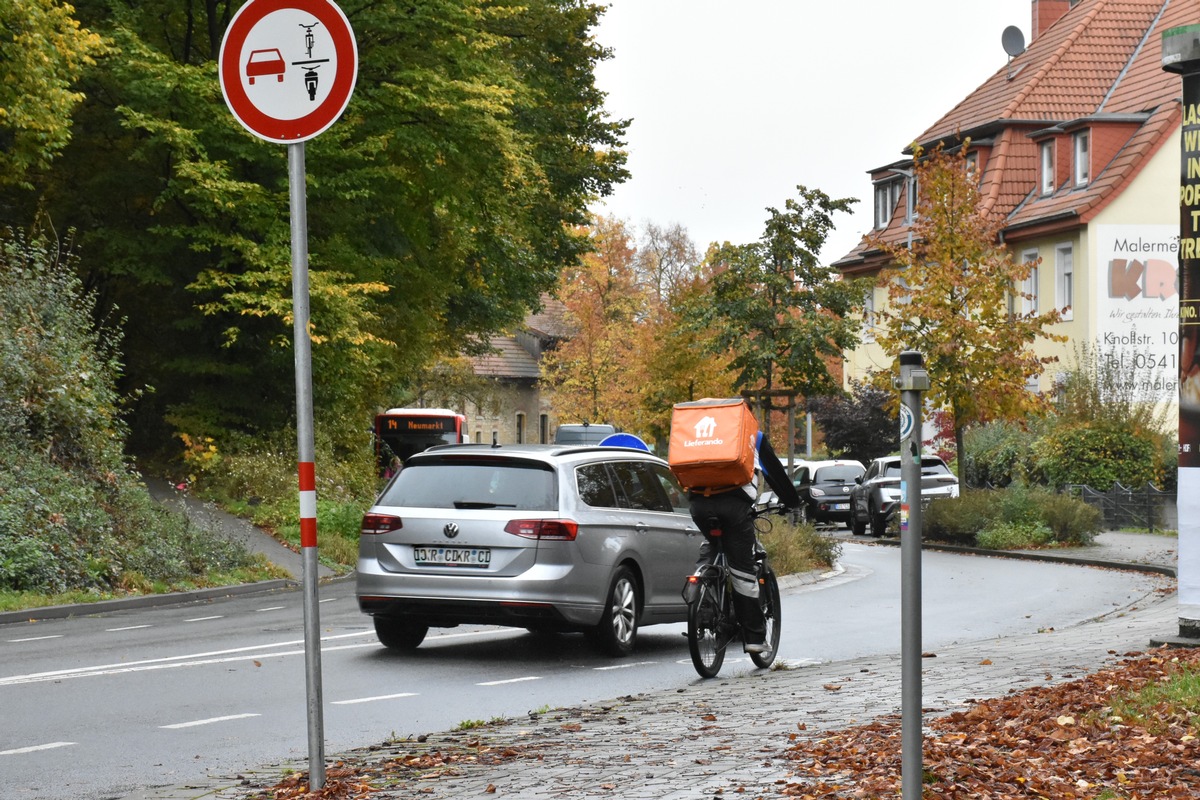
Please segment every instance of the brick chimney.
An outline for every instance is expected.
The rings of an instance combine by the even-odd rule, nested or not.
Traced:
[[[1068,12],[1074,3],[1069,0],[1032,0],[1032,9],[1031,42],[1048,29]]]

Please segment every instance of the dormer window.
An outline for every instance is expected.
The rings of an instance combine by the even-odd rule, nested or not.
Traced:
[[[1078,187],[1086,186],[1090,180],[1090,157],[1089,132],[1085,130],[1077,133],[1073,136],[1074,148],[1074,185]]]
[[[1053,193],[1055,188],[1054,140],[1040,143],[1040,162],[1041,166],[1040,187],[1042,195],[1048,195]]]
[[[900,182],[894,180],[876,184],[875,191],[875,229],[883,229],[887,227],[891,219],[894,210],[898,202],[900,193]]]

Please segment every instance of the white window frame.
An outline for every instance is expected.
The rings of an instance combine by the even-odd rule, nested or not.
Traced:
[[[1074,278],[1074,247],[1072,243],[1065,243],[1055,246],[1055,273],[1056,307],[1062,310],[1062,320],[1073,320],[1073,300],[1076,289]]]
[[[899,199],[900,189],[900,181],[890,180],[875,184],[875,229],[885,229],[891,220]]]
[[[864,295],[863,308],[863,342],[871,342],[875,340],[876,315],[875,298],[875,289],[871,286]]]
[[[1074,183],[1076,187],[1086,186],[1090,180],[1090,137],[1088,129],[1075,134],[1073,138],[1073,147],[1074,157],[1073,161],[1074,173]]]
[[[1048,195],[1054,192],[1056,185],[1056,179],[1054,161],[1054,140],[1041,142],[1040,149],[1041,177],[1041,195]]]
[[[1026,315],[1037,314],[1039,310],[1039,266],[1034,266],[1028,278],[1022,282],[1021,292],[1029,297],[1022,297],[1022,313]],[[1025,251],[1021,255],[1022,263],[1037,262],[1040,253],[1035,249]]]

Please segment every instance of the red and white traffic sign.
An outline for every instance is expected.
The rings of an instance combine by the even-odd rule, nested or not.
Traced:
[[[234,15],[223,39],[219,59],[219,75],[225,101],[236,119],[254,135],[272,142],[293,143],[313,138],[328,128],[343,113],[355,86],[358,64],[356,43],[348,20],[338,6],[328,0],[250,0]]]

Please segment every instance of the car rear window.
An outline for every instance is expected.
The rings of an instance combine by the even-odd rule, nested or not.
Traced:
[[[444,462],[422,462],[405,466],[380,497],[378,504],[387,506],[466,509],[475,508],[507,508],[523,510],[552,511],[557,508],[557,494],[554,469],[547,465],[506,463],[497,461],[477,462],[448,461]]]
[[[819,468],[814,472],[814,482],[837,483],[852,482],[864,472],[863,468],[858,467],[851,465],[838,465]]]

